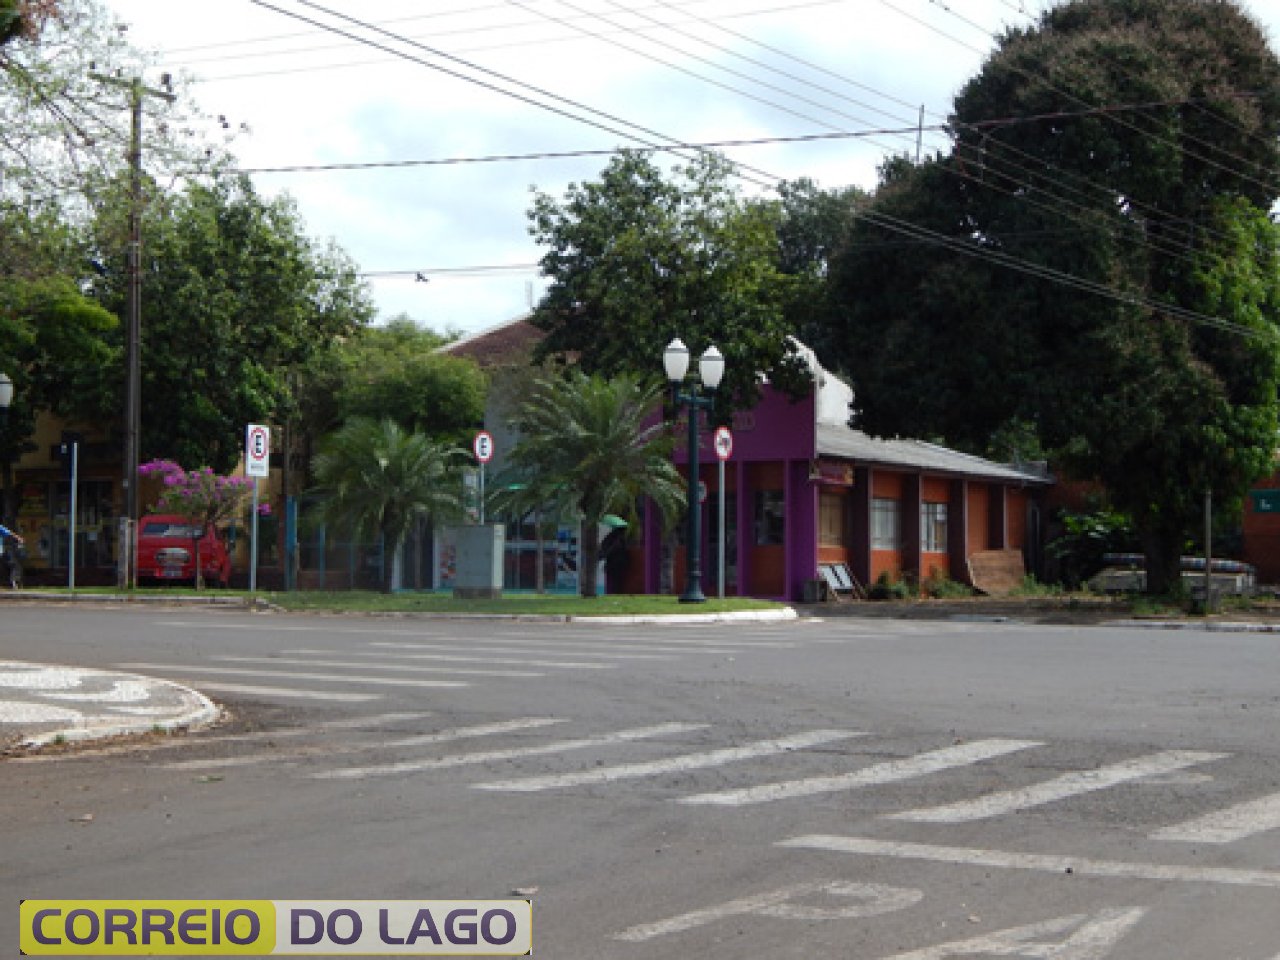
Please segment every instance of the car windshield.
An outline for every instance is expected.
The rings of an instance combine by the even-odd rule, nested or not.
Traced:
[[[200,534],[195,525],[160,521],[145,521],[142,528],[142,535],[149,537],[168,537],[190,539]]]

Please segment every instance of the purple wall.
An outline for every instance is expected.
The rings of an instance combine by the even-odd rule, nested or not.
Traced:
[[[804,581],[816,577],[818,486],[809,479],[810,465],[816,456],[815,398],[811,395],[795,403],[767,384],[762,390],[762,400],[754,410],[737,413],[731,426],[734,440],[733,454],[726,464],[726,475],[733,477],[737,492],[738,568],[739,585],[750,581],[754,528],[753,491],[749,484],[746,463],[781,463],[786,504],[784,598],[799,598]],[[658,592],[660,569],[660,537],[656,521],[651,520],[646,530],[645,582],[647,591]],[[717,463],[712,443],[712,432],[703,420],[700,431],[699,461],[704,472]],[[675,462],[682,467],[687,463],[686,424],[682,418],[676,426]],[[709,554],[704,544],[704,589],[710,597],[715,589],[715,571],[705,560]],[[710,497],[703,511],[705,531],[708,511],[714,508],[714,497]],[[675,584],[678,593],[684,584]]]
[[[762,390],[762,400],[753,410],[739,412],[731,425],[734,441],[733,453],[728,463],[802,459],[807,462],[816,456],[815,400],[812,395],[794,403],[767,384]],[[715,457],[712,445],[712,430],[707,428],[704,420],[700,434],[699,460],[703,463],[715,463]],[[686,426],[682,416],[678,427],[675,463],[682,465],[687,461]]]

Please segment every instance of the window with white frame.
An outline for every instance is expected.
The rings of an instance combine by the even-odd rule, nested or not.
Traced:
[[[921,523],[921,551],[940,553],[947,551],[947,503],[925,502],[922,504]]]
[[[901,546],[901,515],[899,500],[884,498],[873,498],[872,503],[872,525],[871,536],[873,549],[886,550],[898,550]]]

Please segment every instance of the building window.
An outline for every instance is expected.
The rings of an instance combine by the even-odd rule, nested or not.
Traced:
[[[756,492],[754,498],[754,522],[755,542],[756,546],[779,545],[784,543],[785,524],[785,504],[783,492],[779,490],[762,490]]]
[[[899,501],[885,498],[875,498],[872,502],[872,548],[880,550],[899,550],[901,545],[901,517]]]
[[[922,506],[921,520],[922,524],[921,537],[921,549],[925,552],[943,553],[947,550],[947,503],[924,502]]]
[[[845,546],[845,498],[842,494],[831,492],[821,492],[819,503],[819,544],[826,546]]]

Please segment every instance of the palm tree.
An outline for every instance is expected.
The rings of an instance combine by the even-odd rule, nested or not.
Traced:
[[[461,506],[455,464],[464,452],[434,441],[422,433],[407,431],[388,418],[378,421],[355,417],[327,439],[312,464],[321,500],[320,513],[324,521],[348,530],[358,537],[381,537],[392,558],[391,572],[384,578],[383,589],[389,593],[399,570],[401,549],[410,530],[421,519],[457,512]]]
[[[660,418],[650,419],[659,409],[663,387],[656,383],[646,384],[630,374],[610,380],[574,371],[564,378],[551,376],[539,379],[529,400],[521,408],[515,421],[521,437],[511,456],[512,466],[531,478],[533,502],[566,499],[583,517],[579,585],[583,597],[595,597],[600,523],[608,513],[631,515],[640,496],[648,496],[664,514],[674,515],[684,504],[683,482],[670,457],[671,438]]]

